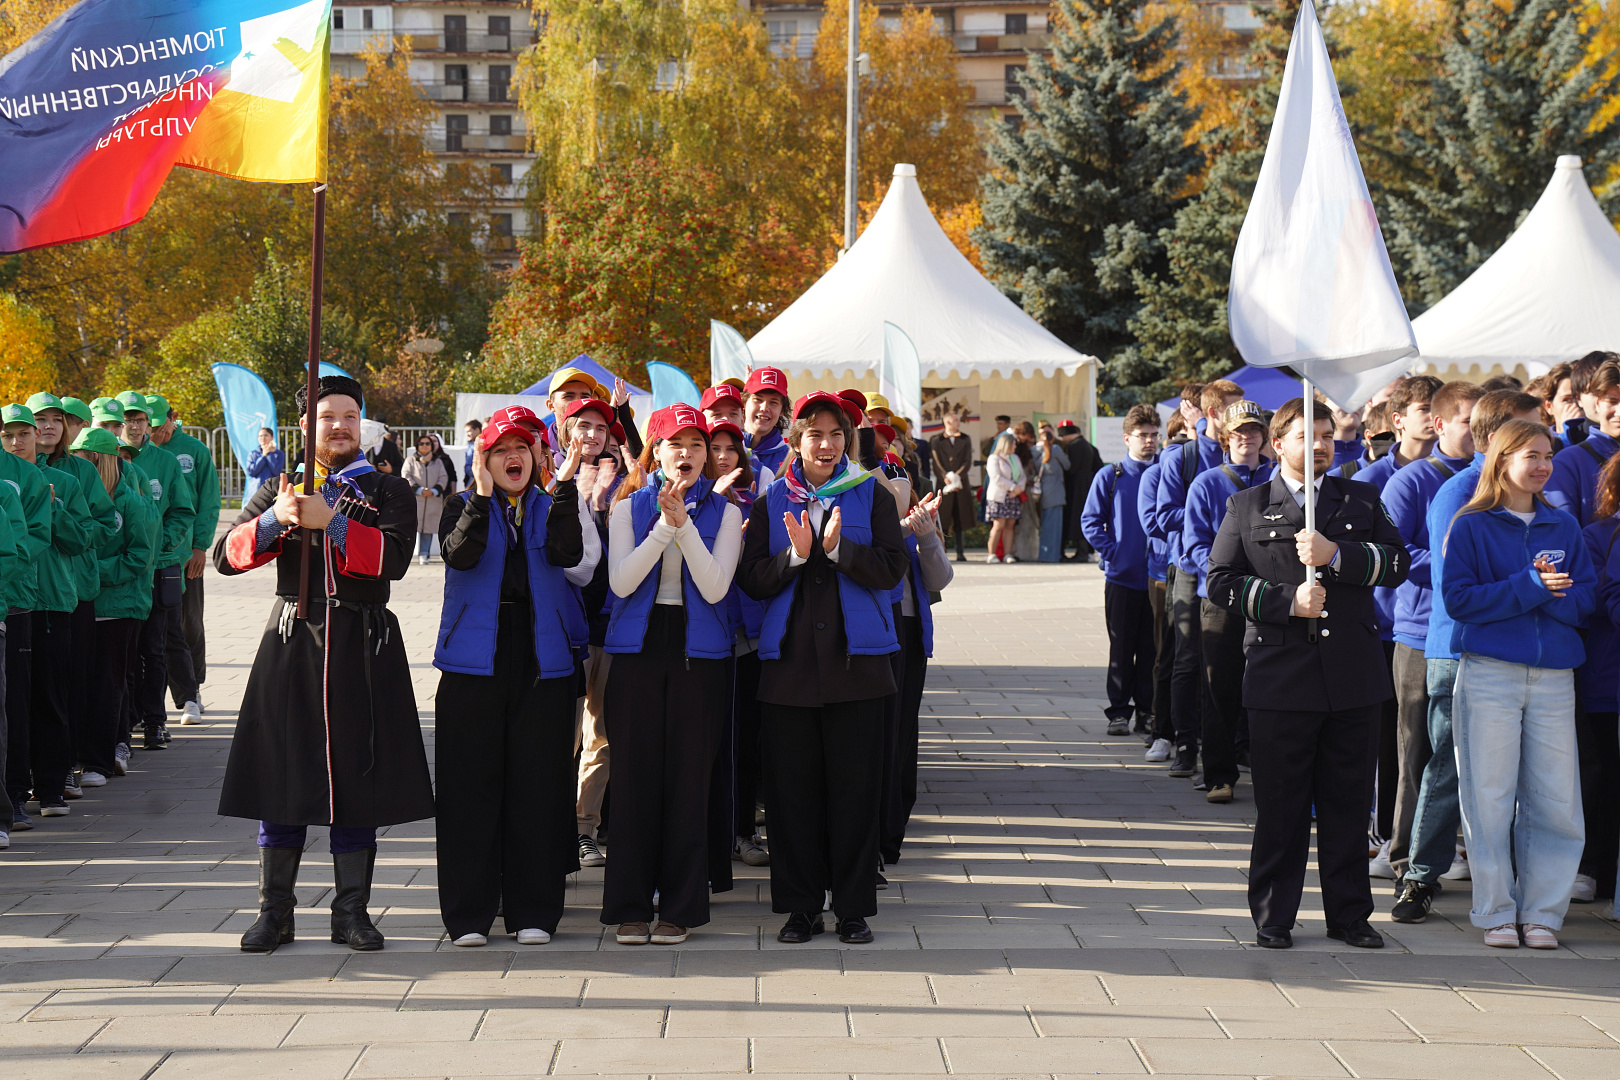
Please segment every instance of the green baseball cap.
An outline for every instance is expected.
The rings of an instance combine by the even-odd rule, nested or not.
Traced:
[[[39,392],[30,397],[26,403],[28,408],[37,415],[41,411],[48,409],[54,409],[65,412],[61,399],[49,392]]]
[[[118,450],[118,442],[111,432],[98,427],[87,427],[79,433],[70,447],[72,451],[85,450],[106,454],[116,454]]]
[[[4,406],[0,411],[0,424],[7,425],[14,423],[25,423],[31,426],[37,426],[33,412],[28,406],[16,403],[12,403]]]
[[[131,390],[116,395],[115,401],[125,413],[136,411],[144,412],[150,420],[151,414],[151,407],[146,396],[138,392]]]
[[[76,397],[69,396],[60,399],[60,408],[66,413],[76,418],[85,424],[93,424],[92,408],[82,400]]]
[[[111,397],[103,396],[92,399],[89,405],[92,411],[108,405],[115,400]]]
[[[125,414],[115,399],[105,399],[105,403],[92,409],[92,423],[97,425],[109,422],[123,424],[125,420]]]
[[[166,422],[171,407],[166,398],[161,395],[146,395],[149,415],[159,424]]]

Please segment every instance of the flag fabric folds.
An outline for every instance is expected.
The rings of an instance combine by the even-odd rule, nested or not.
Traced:
[[[213,364],[211,369],[220,395],[225,425],[234,456],[245,474],[249,457],[258,444],[259,431],[264,428],[277,430],[277,412],[273,394],[263,379],[251,370],[238,364],[221,362]]]
[[[921,431],[921,361],[914,342],[898,325],[885,321],[883,325],[883,349],[879,375],[880,391],[889,401],[893,412],[903,416]]]
[[[751,352],[746,341],[739,332],[724,322],[711,319],[710,356],[710,385],[717,385],[728,378],[746,380],[753,366]]]
[[[174,165],[194,168],[244,180],[295,183],[326,179],[330,0],[86,0],[82,0],[0,62],[0,253],[91,238],[130,225],[144,216]]]
[[[651,384],[653,400],[652,409],[656,411],[672,405],[684,403],[696,409],[701,403],[702,393],[688,374],[678,367],[664,362],[653,361],[646,364]]]
[[[1234,252],[1228,304],[1231,337],[1247,364],[1261,367],[1289,366],[1313,382],[1344,409],[1357,409],[1380,387],[1403,372],[1418,348],[1398,289],[1338,93],[1326,46],[1311,0],[1303,1],[1295,24],[1272,128],[1252,199]]]

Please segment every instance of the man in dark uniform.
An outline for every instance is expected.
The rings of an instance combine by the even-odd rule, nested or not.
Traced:
[[[1396,587],[1406,578],[1410,555],[1372,485],[1325,474],[1333,460],[1332,421],[1325,403],[1318,404],[1312,445],[1316,484],[1316,532],[1306,531],[1303,506],[1306,441],[1302,400],[1286,402],[1273,417],[1269,434],[1280,465],[1269,483],[1232,494],[1210,554],[1207,590],[1210,601],[1245,617],[1243,700],[1250,716],[1252,777],[1256,810],[1248,893],[1259,946],[1289,948],[1307,871],[1313,806],[1317,823],[1318,867],[1328,936],[1365,949],[1381,947],[1384,939],[1366,921],[1374,908],[1366,868],[1366,820],[1372,801],[1381,704],[1393,694],[1374,609],[1374,587]],[[1307,579],[1307,566],[1318,568],[1319,584]]]
[[[960,431],[961,415],[951,409],[942,415],[943,432],[929,440],[929,450],[936,487],[941,494],[938,506],[939,518],[945,534],[955,538],[957,562],[965,562],[964,533],[975,524],[975,511],[972,493],[969,486],[969,470],[973,464],[972,440]],[[951,476],[955,474],[955,487],[951,487]]]
[[[378,827],[432,817],[433,798],[405,649],[397,620],[387,608],[391,581],[402,578],[410,562],[416,526],[415,496],[407,480],[376,471],[360,453],[361,387],[351,378],[331,376],[320,380],[314,417],[317,493],[305,496],[298,477],[261,485],[212,554],[221,574],[236,575],[275,561],[277,594],[243,699],[223,784],[219,813],[260,820],[260,915],[240,943],[245,952],[267,952],[293,940],[293,892],[308,825],[329,825],[336,887],[332,904],[332,941],[363,952],[383,948],[383,938],[367,914]],[[307,619],[294,617],[307,530],[314,530],[317,558],[310,570]],[[307,437],[305,390],[299,389],[297,407]]]

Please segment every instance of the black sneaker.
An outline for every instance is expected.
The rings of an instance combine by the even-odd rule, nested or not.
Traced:
[[[1391,912],[1392,920],[1399,923],[1416,924],[1424,922],[1431,909],[1436,891],[1433,885],[1416,881],[1406,881],[1398,899]]]
[[[158,725],[149,724],[144,726],[142,749],[148,751],[163,750],[167,748]]]
[[[158,723],[158,733],[160,738],[165,745],[171,742],[172,737],[168,730],[165,722]]]
[[[1178,748],[1168,776],[1184,778],[1193,776],[1197,770],[1197,750],[1190,748]]]
[[[41,796],[39,801],[41,817],[67,816],[69,809],[63,796],[59,794],[52,796]]]
[[[606,858],[601,851],[595,839],[585,834],[578,834],[578,854],[580,865],[584,867],[596,867],[606,865]]]
[[[1107,730],[1107,734],[1111,736],[1124,736],[1130,734],[1130,720],[1122,718],[1109,720]]]
[[[65,799],[81,799],[84,793],[80,786],[77,772],[69,771],[64,781],[63,794]]]

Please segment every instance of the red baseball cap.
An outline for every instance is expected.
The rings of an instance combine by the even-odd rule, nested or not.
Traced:
[[[895,430],[891,425],[884,423],[876,423],[872,425],[874,432],[882,436],[888,443],[892,444],[896,441],[897,435]]]
[[[518,421],[502,416],[498,412],[484,428],[479,437],[479,446],[487,452],[503,436],[514,433],[521,437],[525,444],[532,447],[535,442],[535,435]]]
[[[544,422],[529,408],[519,405],[514,405],[501,408],[493,413],[488,424],[492,425],[504,422],[514,423],[524,428],[534,438],[549,446]]]
[[[846,389],[838,392],[837,396],[855,404],[860,411],[863,419],[868,407],[867,398],[863,393],[855,389]]]
[[[706,411],[723,399],[735,402],[740,408],[743,403],[742,394],[735,385],[728,383],[722,383],[711,387],[704,391],[699,408]]]
[[[610,432],[614,438],[622,444],[627,441],[625,429],[620,422],[614,421],[610,426]]]
[[[587,410],[597,411],[603,418],[604,422],[610,425],[615,421],[615,412],[608,403],[594,398],[575,399],[567,404],[558,418],[559,423],[564,422]]]
[[[761,367],[751,371],[744,388],[744,392],[751,395],[763,391],[773,391],[782,395],[787,401],[787,378],[784,372],[775,367]]]
[[[713,422],[709,427],[709,434],[711,438],[715,435],[724,432],[732,435],[739,449],[745,448],[744,433],[740,427],[731,421],[722,420]]]
[[[814,405],[824,403],[839,407],[849,418],[852,425],[858,426],[864,417],[864,412],[853,402],[847,398],[824,391],[814,391],[801,397],[794,403],[792,416],[796,419],[802,418],[808,408]]]
[[[648,424],[648,440],[660,440],[667,439],[688,428],[695,428],[706,437],[709,433],[709,427],[703,415],[689,404],[678,403],[651,413]]]

